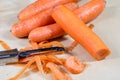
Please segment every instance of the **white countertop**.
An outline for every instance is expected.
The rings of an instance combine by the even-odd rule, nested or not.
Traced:
[[[83,73],[76,75],[71,75],[73,78],[73,80],[119,80],[120,78],[120,38],[120,0],[106,0],[107,4],[105,9],[101,15],[99,16],[94,20],[91,23],[95,25],[95,28],[92,30],[101,37],[109,48],[111,49],[111,53],[106,59],[99,61],[95,61],[89,54],[86,50],[84,50],[79,44],[73,51],[74,55],[81,59],[83,61],[87,63],[88,65]],[[35,0],[0,0],[0,40],[2,40],[6,42],[12,48],[16,48],[20,49],[21,48],[29,45],[28,40],[29,39],[20,39],[15,37],[10,33],[10,29],[13,23],[15,23],[17,20],[17,15],[19,12],[21,10],[27,5],[31,3],[31,2]],[[11,77],[18,73],[22,68],[21,67],[11,66],[0,66],[0,80],[6,80]],[[41,80],[40,78],[40,74],[37,72],[28,71],[18,80]],[[69,44],[73,41],[72,40],[69,36],[64,36],[69,39],[65,40],[63,40],[62,43],[67,46],[66,43]],[[79,2],[79,4],[83,4],[87,0],[83,0]],[[52,80],[50,75],[47,76],[50,77],[48,80]],[[1,46],[0,45],[0,50],[3,50]]]

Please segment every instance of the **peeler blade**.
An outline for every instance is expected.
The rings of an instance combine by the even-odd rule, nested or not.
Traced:
[[[18,50],[16,49],[12,49],[10,50],[0,51],[0,66],[5,65],[9,63],[13,63],[18,62],[18,58],[19,60],[18,55]]]

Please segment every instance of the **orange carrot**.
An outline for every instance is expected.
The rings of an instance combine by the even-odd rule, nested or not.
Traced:
[[[80,61],[77,57],[71,56],[67,58],[64,64],[65,68],[70,72],[74,74],[77,74],[83,72],[83,70],[84,70],[86,65]]]
[[[28,36],[29,32],[34,29],[40,26],[42,26],[48,24],[54,23],[54,21],[52,17],[51,16],[52,8],[48,9],[40,13],[25,20],[19,21],[12,26],[11,30],[12,34],[16,36],[17,37],[24,37]],[[75,3],[68,3],[64,5],[72,10],[76,9],[77,7],[78,9],[78,5]]]
[[[86,26],[84,22],[75,15],[72,11],[65,7],[65,6],[62,5],[57,7],[53,10],[52,16],[57,23],[61,26],[63,30],[67,33],[74,39],[82,45],[94,58],[98,60],[104,59],[110,52],[110,51],[106,45],[104,43],[91,29]]]
[[[22,20],[26,19],[30,17],[39,13],[40,12],[48,9],[54,7],[58,5],[67,3],[72,2],[76,2],[79,0],[39,0],[37,1],[36,1],[33,3],[29,5],[20,12],[18,16],[19,19]]]
[[[73,50],[78,44],[78,42],[74,41],[73,42],[67,49],[68,52]],[[94,27],[93,23],[92,25],[91,23],[88,27],[91,29]]]
[[[92,20],[96,18],[98,15],[102,13],[104,9],[106,4],[104,0],[90,0],[92,1],[88,2],[80,7],[78,9],[74,10],[74,12],[83,22],[87,23]]]
[[[56,37],[64,35],[65,33],[61,27],[57,24],[53,24],[49,25],[37,28],[31,31],[28,37],[31,41],[39,42],[51,39],[56,38]]]
[[[101,13],[104,9],[105,8],[105,4],[104,0],[93,0],[89,2],[74,10],[73,12],[82,20],[86,23],[87,23],[94,19],[101,14]],[[39,42],[42,41],[43,38],[41,37],[43,36],[38,35],[34,35],[32,34],[42,33],[44,32],[40,32],[36,31],[36,33],[34,29],[30,34],[31,35],[28,35],[32,37],[29,37],[29,39],[35,41]],[[48,40],[53,38],[51,37],[50,39],[50,37],[46,39],[43,40]],[[37,37],[42,38],[42,39],[38,39],[40,40],[36,39]],[[52,34],[48,32],[48,36],[50,34]],[[43,35],[44,37],[47,35]],[[55,30],[58,31],[59,33],[59,30]],[[54,35],[56,34],[54,33],[53,33]],[[60,28],[55,28],[58,29]],[[41,29],[40,27],[39,29]],[[59,37],[58,35],[57,37]]]

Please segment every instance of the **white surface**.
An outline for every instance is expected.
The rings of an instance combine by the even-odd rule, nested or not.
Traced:
[[[118,0],[105,0],[107,1],[107,5],[103,13],[99,16],[93,21],[90,23],[93,23],[95,25],[94,32],[100,36],[108,46],[111,50],[111,54],[104,60],[100,61],[95,61],[89,54],[86,50],[85,50],[79,45],[75,48],[72,54],[76,56],[80,59],[88,64],[88,65],[84,72],[78,75],[71,75],[73,78],[73,80],[119,80],[120,78],[120,56],[120,35],[119,37],[120,31],[120,6],[119,8],[120,1]],[[11,48],[18,48],[18,49],[29,45],[28,40],[26,39],[20,39],[15,37],[10,33],[10,29],[13,23],[15,23],[17,20],[17,15],[19,11],[23,9],[26,5],[30,3],[35,0],[0,0],[0,40],[2,40],[6,42],[10,45]],[[0,80],[6,80],[11,77],[18,73],[21,69],[20,67],[10,66],[0,66]],[[40,74],[37,72],[28,71],[18,80],[41,80],[40,78]],[[70,44],[72,41],[72,39],[67,36],[64,38],[70,38],[68,39],[62,40],[62,43],[65,44]],[[79,2],[81,4],[85,3],[86,0],[81,0],[83,1]],[[53,79],[49,78],[48,80],[52,80]],[[0,46],[0,50],[4,50],[1,48]],[[66,45],[66,47],[68,46],[70,45]],[[51,76],[47,76],[49,77]]]

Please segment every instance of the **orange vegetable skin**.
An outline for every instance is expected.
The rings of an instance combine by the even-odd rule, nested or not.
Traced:
[[[20,12],[18,16],[19,19],[22,20],[26,19],[30,17],[39,13],[40,12],[48,9],[54,7],[58,5],[67,3],[72,2],[76,2],[79,0],[39,0],[37,1],[36,1],[33,3],[29,5]]]
[[[74,10],[74,12],[83,22],[87,23],[92,20],[96,18],[98,15],[102,13],[104,9],[106,4],[104,0],[90,0],[92,1],[88,2],[80,7],[78,9]]]
[[[52,15],[52,16],[57,23],[61,26],[63,30],[67,33],[74,39],[82,45],[94,58],[98,60],[104,59],[110,52],[110,51],[106,45],[104,43],[91,29],[86,26],[84,22],[75,15],[72,11],[65,7],[66,6],[61,5],[61,6],[56,7],[53,12]]]
[[[30,31],[38,27],[53,23],[55,22],[51,16],[52,8],[49,9],[42,12],[40,12],[40,13],[25,20],[19,21],[12,26],[11,31],[14,36],[19,37],[25,37],[29,35]],[[64,5],[72,10],[76,9],[77,7],[78,9],[78,5],[75,3],[68,3]]]
[[[65,33],[61,27],[57,24],[53,24],[49,25],[37,28],[31,31],[28,37],[31,41],[39,42],[44,41],[50,39],[51,39],[64,35]]]
[[[80,61],[77,57],[71,56],[67,58],[64,65],[66,69],[70,72],[74,74],[79,74],[80,73],[84,70],[86,65]]]
[[[58,66],[55,64],[51,62],[48,62],[46,65],[46,67],[50,69],[52,74],[54,78],[54,80],[72,80],[71,76],[69,75],[65,72]]]

